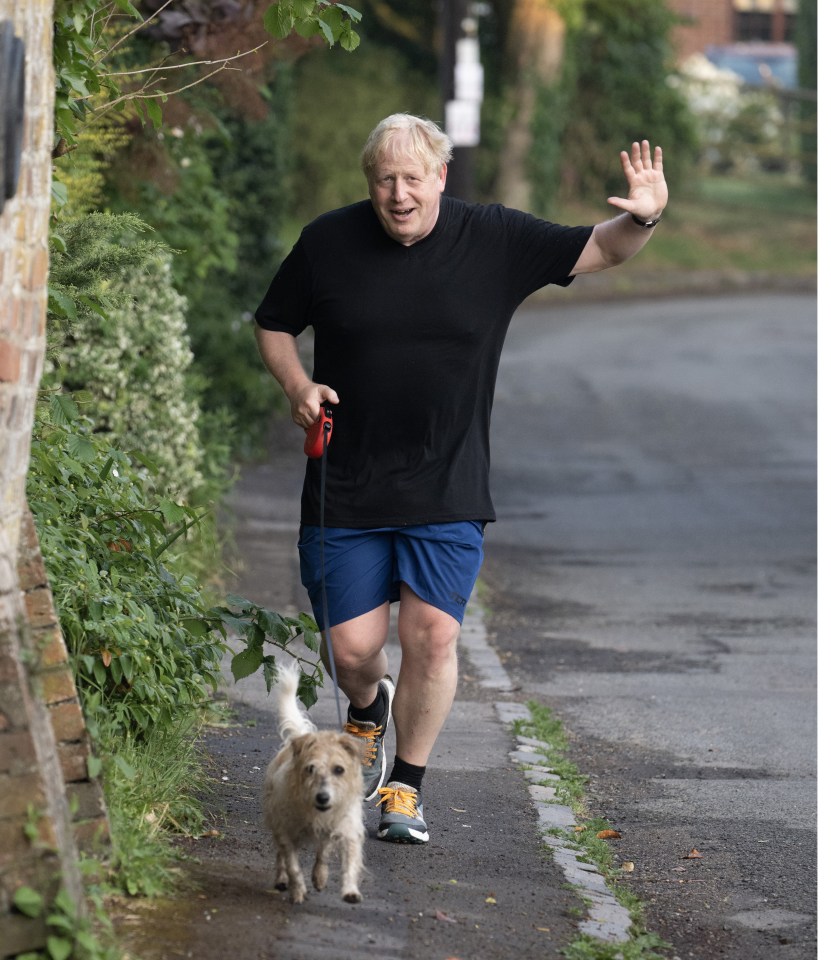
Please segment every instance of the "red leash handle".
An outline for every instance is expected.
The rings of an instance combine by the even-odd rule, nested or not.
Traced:
[[[327,447],[332,438],[333,428],[332,408],[327,404],[321,405],[321,411],[318,419],[312,426],[307,429],[304,445],[304,453],[311,459],[320,459],[323,455],[325,443]]]

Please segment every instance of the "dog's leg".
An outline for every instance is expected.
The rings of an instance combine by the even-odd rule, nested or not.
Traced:
[[[292,902],[298,904],[304,902],[307,890],[297,852],[291,845],[280,845],[278,855],[278,865],[282,859],[283,876],[287,877],[289,894]],[[278,885],[281,879],[281,875],[278,871]]]
[[[276,876],[274,888],[277,890],[284,891],[288,889],[288,873],[286,866],[285,859],[278,847],[276,855]]]
[[[333,843],[331,837],[325,837],[320,839],[316,853],[316,857],[312,873],[312,879],[315,890],[322,891],[328,883],[329,873],[328,861],[330,856]]]
[[[350,903],[358,903],[362,901],[362,895],[359,889],[359,884],[363,868],[363,844],[362,839],[354,836],[345,836],[340,838],[339,847],[342,877],[341,888],[341,895],[343,900]]]

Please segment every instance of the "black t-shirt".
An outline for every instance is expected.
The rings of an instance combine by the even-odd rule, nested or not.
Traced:
[[[325,214],[307,226],[281,266],[254,318],[262,328],[297,335],[310,324],[314,330],[314,381],[335,388],[341,402],[333,408],[334,428],[327,454],[325,525],[356,528],[496,519],[489,489],[489,425],[499,359],[511,315],[530,293],[552,282],[564,286],[593,228],[559,226],[498,205],[473,205],[442,195],[438,223],[426,237],[409,247],[386,235],[368,200]],[[308,461],[301,505],[301,522],[319,524],[320,460]]]

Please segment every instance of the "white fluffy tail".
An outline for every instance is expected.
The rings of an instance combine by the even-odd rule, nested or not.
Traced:
[[[315,732],[317,728],[300,708],[297,699],[300,674],[300,667],[294,659],[287,664],[279,666],[276,685],[279,732],[284,742],[307,733]]]

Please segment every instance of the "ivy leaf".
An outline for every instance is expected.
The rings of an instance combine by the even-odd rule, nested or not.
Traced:
[[[42,895],[31,887],[25,886],[18,888],[13,897],[13,902],[16,909],[28,917],[35,918],[41,915],[43,911],[44,904]]]
[[[73,951],[73,946],[71,940],[61,937],[49,936],[47,939],[47,949],[51,960],[67,960],[71,955]]]

